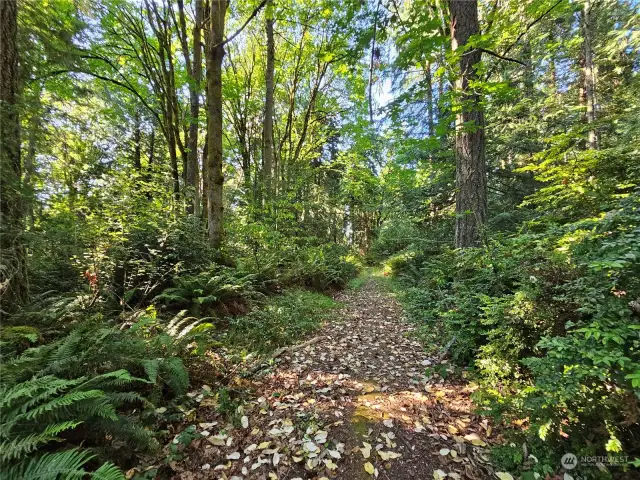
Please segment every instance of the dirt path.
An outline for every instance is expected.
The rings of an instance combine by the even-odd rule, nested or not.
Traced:
[[[235,426],[226,424],[205,408],[198,411],[198,430],[205,436],[192,444],[185,461],[172,463],[177,478],[185,480],[200,478],[223,479],[332,479],[351,480],[378,478],[396,480],[445,478],[458,479],[482,479],[495,478],[488,464],[487,442],[492,441],[491,425],[474,415],[469,399],[470,387],[427,378],[425,370],[434,361],[425,355],[422,346],[410,336],[411,327],[403,321],[402,309],[391,295],[370,277],[361,288],[342,293],[338,298],[344,305],[317,334],[319,341],[280,357],[271,373],[250,382],[253,396],[238,412]]]

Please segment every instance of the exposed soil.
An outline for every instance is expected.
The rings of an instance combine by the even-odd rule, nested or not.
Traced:
[[[251,397],[237,413],[234,426],[223,420],[204,400],[196,413],[198,430],[204,437],[192,443],[183,460],[171,463],[175,479],[323,479],[364,480],[374,478],[397,480],[445,478],[482,480],[495,477],[488,461],[487,444],[498,440],[487,420],[474,415],[469,397],[473,388],[462,382],[445,382],[439,377],[427,376],[426,370],[435,360],[426,356],[420,344],[411,337],[411,326],[403,320],[402,309],[391,295],[371,278],[360,288],[336,296],[344,305],[316,334],[318,340],[300,349],[280,355],[270,372],[249,382]]]

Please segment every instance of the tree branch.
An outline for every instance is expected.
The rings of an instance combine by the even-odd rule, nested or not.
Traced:
[[[537,18],[528,24],[524,31],[520,34],[512,44],[506,49],[504,53],[505,55],[527,34],[530,29],[538,23],[545,17],[554,9],[561,3],[565,0],[559,0],[549,8],[541,15]]]
[[[496,57],[497,58],[508,61],[520,64],[520,65],[527,66],[527,64],[519,60],[509,57],[504,56],[490,50],[483,48],[478,48],[477,50],[491,55]]]
[[[550,7],[538,17],[528,24],[523,32],[520,33],[513,43],[510,44],[505,50],[502,55],[506,55],[513,47],[517,45],[522,38],[529,32],[529,30],[543,19],[553,10],[565,0],[559,0]],[[495,71],[496,67],[494,67],[487,73],[486,79],[489,79]],[[500,56],[496,55],[500,58]]]
[[[223,41],[213,46],[212,48],[216,48],[225,45],[230,42],[234,39],[243,31],[253,18],[255,18],[260,11],[266,4],[268,0],[262,0],[261,2],[253,11],[238,30],[235,31],[232,35],[228,37]]]

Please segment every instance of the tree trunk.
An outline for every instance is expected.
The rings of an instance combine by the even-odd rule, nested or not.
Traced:
[[[266,93],[265,104],[265,113],[263,133],[263,175],[265,190],[265,200],[269,201],[271,197],[274,156],[273,131],[274,99],[274,71],[275,53],[273,0],[269,0],[267,4],[266,15],[267,57],[265,76]]]
[[[42,106],[41,101],[42,84],[38,83],[33,97],[35,105],[31,107],[32,112],[29,120],[27,146],[27,151],[24,157],[24,163],[23,167],[24,173],[22,184],[23,198],[24,201],[22,215],[28,222],[30,228],[33,228],[35,221],[34,207],[35,191],[33,184],[33,178],[35,175],[35,163],[38,137],[41,127]]]
[[[186,185],[191,189],[191,200],[187,207],[187,212],[199,216],[201,203],[200,194],[200,172],[198,158],[198,122],[200,107],[200,89],[202,65],[202,55],[201,34],[203,18],[203,11],[202,0],[195,0],[195,21],[193,29],[193,62],[189,53],[183,0],[178,0],[179,18],[180,23],[179,27],[181,43],[187,69],[190,79],[189,84],[190,116],[187,140],[187,158],[185,176]]]
[[[431,63],[427,61],[424,70],[425,76],[426,96],[427,106],[428,136],[431,137],[435,134],[434,120],[433,97],[433,88],[431,68]]]
[[[22,206],[20,127],[18,108],[19,71],[17,37],[17,12],[18,8],[16,0],[1,0],[0,5],[0,216],[0,307],[2,313],[14,309],[25,300],[27,289],[25,265],[25,256],[22,240],[23,227]]]
[[[583,51],[584,59],[583,72],[584,90],[586,105],[586,119],[588,124],[593,124],[596,119],[596,76],[593,55],[592,43],[593,37],[593,29],[591,11],[592,7],[591,0],[585,0],[583,5],[582,20],[581,24],[583,35]],[[588,140],[587,144],[589,149],[598,149],[598,138],[596,130],[592,127],[588,133]]]
[[[161,15],[157,5],[154,1],[145,0],[145,5],[149,22],[158,42],[158,55],[160,76],[162,87],[159,92],[161,96],[163,106],[164,126],[163,132],[166,137],[170,160],[174,198],[177,206],[180,195],[180,176],[178,166],[178,147],[183,147],[179,134],[179,123],[173,66],[172,37],[170,26],[167,16],[169,12],[165,9]]]
[[[223,134],[222,123],[223,119],[222,104],[222,61],[225,53],[223,44],[225,18],[227,7],[227,0],[211,0],[209,46],[207,54],[207,80],[208,146],[207,173],[208,177],[207,210],[209,239],[214,249],[219,249],[222,243],[223,227],[223,186],[224,182],[223,171]]]
[[[208,196],[207,192],[209,191],[209,177],[207,173],[208,157],[208,133],[205,131],[204,145],[202,151],[202,165],[201,163],[202,171],[202,210],[201,210],[203,218],[206,221],[208,217]]]
[[[459,111],[456,117],[456,221],[455,242],[456,248],[462,248],[480,245],[484,226],[487,218],[487,182],[486,175],[484,117],[481,107],[479,94],[472,90],[469,83],[477,79],[475,68],[481,60],[481,53],[478,49],[469,50],[466,46],[470,37],[479,33],[477,0],[450,0],[450,10],[452,50],[460,50],[459,71],[455,86]]]
[[[373,124],[373,100],[372,96],[373,82],[373,76],[375,63],[376,51],[376,38],[377,34],[378,18],[381,0],[378,0],[374,18],[373,33],[370,57],[369,73],[368,86],[368,96],[369,116],[370,124]]]
[[[140,114],[137,110],[134,115],[134,129],[133,138],[134,142],[133,163],[134,167],[137,172],[141,172],[141,123]]]

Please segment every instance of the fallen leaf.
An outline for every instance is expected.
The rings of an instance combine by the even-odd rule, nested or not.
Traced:
[[[368,474],[373,475],[375,471],[375,469],[372,463],[370,462],[366,462],[364,465],[364,469]]]
[[[496,476],[501,480],[514,480],[514,477],[510,474],[506,472],[495,472]]]
[[[336,470],[337,468],[337,464],[336,464],[332,461],[329,459],[328,459],[323,460],[323,461],[326,467],[330,470]]]
[[[442,480],[446,478],[447,476],[447,474],[443,471],[438,469],[433,472],[433,476],[434,480]]]
[[[365,459],[370,457],[371,449],[372,448],[371,444],[367,443],[368,442],[363,442],[364,448],[360,448],[360,452],[361,451],[363,456]]]
[[[464,439],[468,441],[473,445],[478,446],[484,446],[488,445],[475,433],[465,435]]]
[[[396,452],[390,451],[386,451],[378,450],[378,455],[385,461],[392,459],[395,459],[401,457],[402,455]]]
[[[215,436],[207,437],[207,440],[212,444],[218,446],[224,446],[226,443],[226,436],[221,435],[217,435]]]

